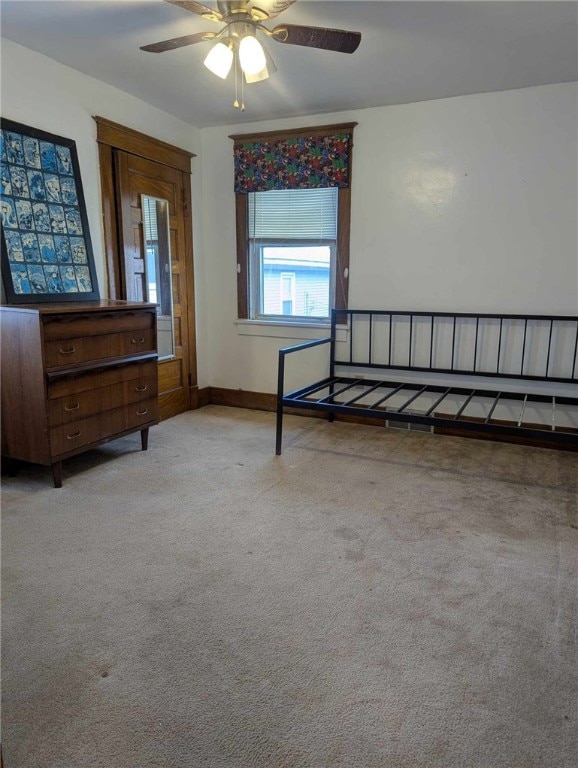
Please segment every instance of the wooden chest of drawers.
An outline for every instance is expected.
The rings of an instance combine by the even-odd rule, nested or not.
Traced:
[[[55,487],[62,486],[62,460],[100,444],[140,430],[142,450],[146,450],[149,426],[158,423],[156,329],[156,305],[102,299],[98,302],[26,305],[0,308],[2,353],[1,375],[2,423],[2,456],[10,460],[20,460],[51,466]]]

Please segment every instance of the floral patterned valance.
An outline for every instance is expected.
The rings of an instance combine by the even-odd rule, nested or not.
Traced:
[[[350,152],[352,131],[325,135],[275,137],[244,141],[236,140],[234,147],[235,181],[235,193],[243,193],[276,190],[333,187],[349,187]]]

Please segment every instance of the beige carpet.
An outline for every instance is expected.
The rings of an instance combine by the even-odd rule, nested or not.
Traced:
[[[273,415],[209,406],[151,429],[149,453],[139,453],[137,435],[66,463],[62,490],[51,489],[48,470],[30,467],[15,478],[3,478],[3,555],[4,755],[6,768],[568,768],[576,758],[576,681],[575,630],[578,456],[574,454],[288,417],[284,456],[275,458]]]

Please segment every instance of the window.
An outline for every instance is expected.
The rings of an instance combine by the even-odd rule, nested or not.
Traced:
[[[238,318],[277,321],[289,320],[293,323],[328,323],[332,308],[346,308],[348,291],[350,206],[351,194],[349,183],[351,143],[354,123],[273,133],[231,136],[234,141],[237,238]]]
[[[251,280],[250,317],[257,319],[277,319],[288,316],[316,321],[328,320],[331,308],[334,304],[337,239],[337,187],[320,189],[278,190],[248,193],[248,243]]]

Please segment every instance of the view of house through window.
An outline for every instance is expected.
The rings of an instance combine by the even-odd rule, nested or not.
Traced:
[[[288,246],[284,247],[270,247],[264,246],[260,248],[259,260],[262,265],[262,310],[260,314],[325,318],[329,316],[331,285],[331,246],[313,247]]]
[[[280,317],[307,318],[313,320],[327,320],[334,301],[336,258],[338,188],[317,189],[277,190],[248,193],[248,228],[252,300],[251,315],[255,318],[265,317],[270,318]]]

